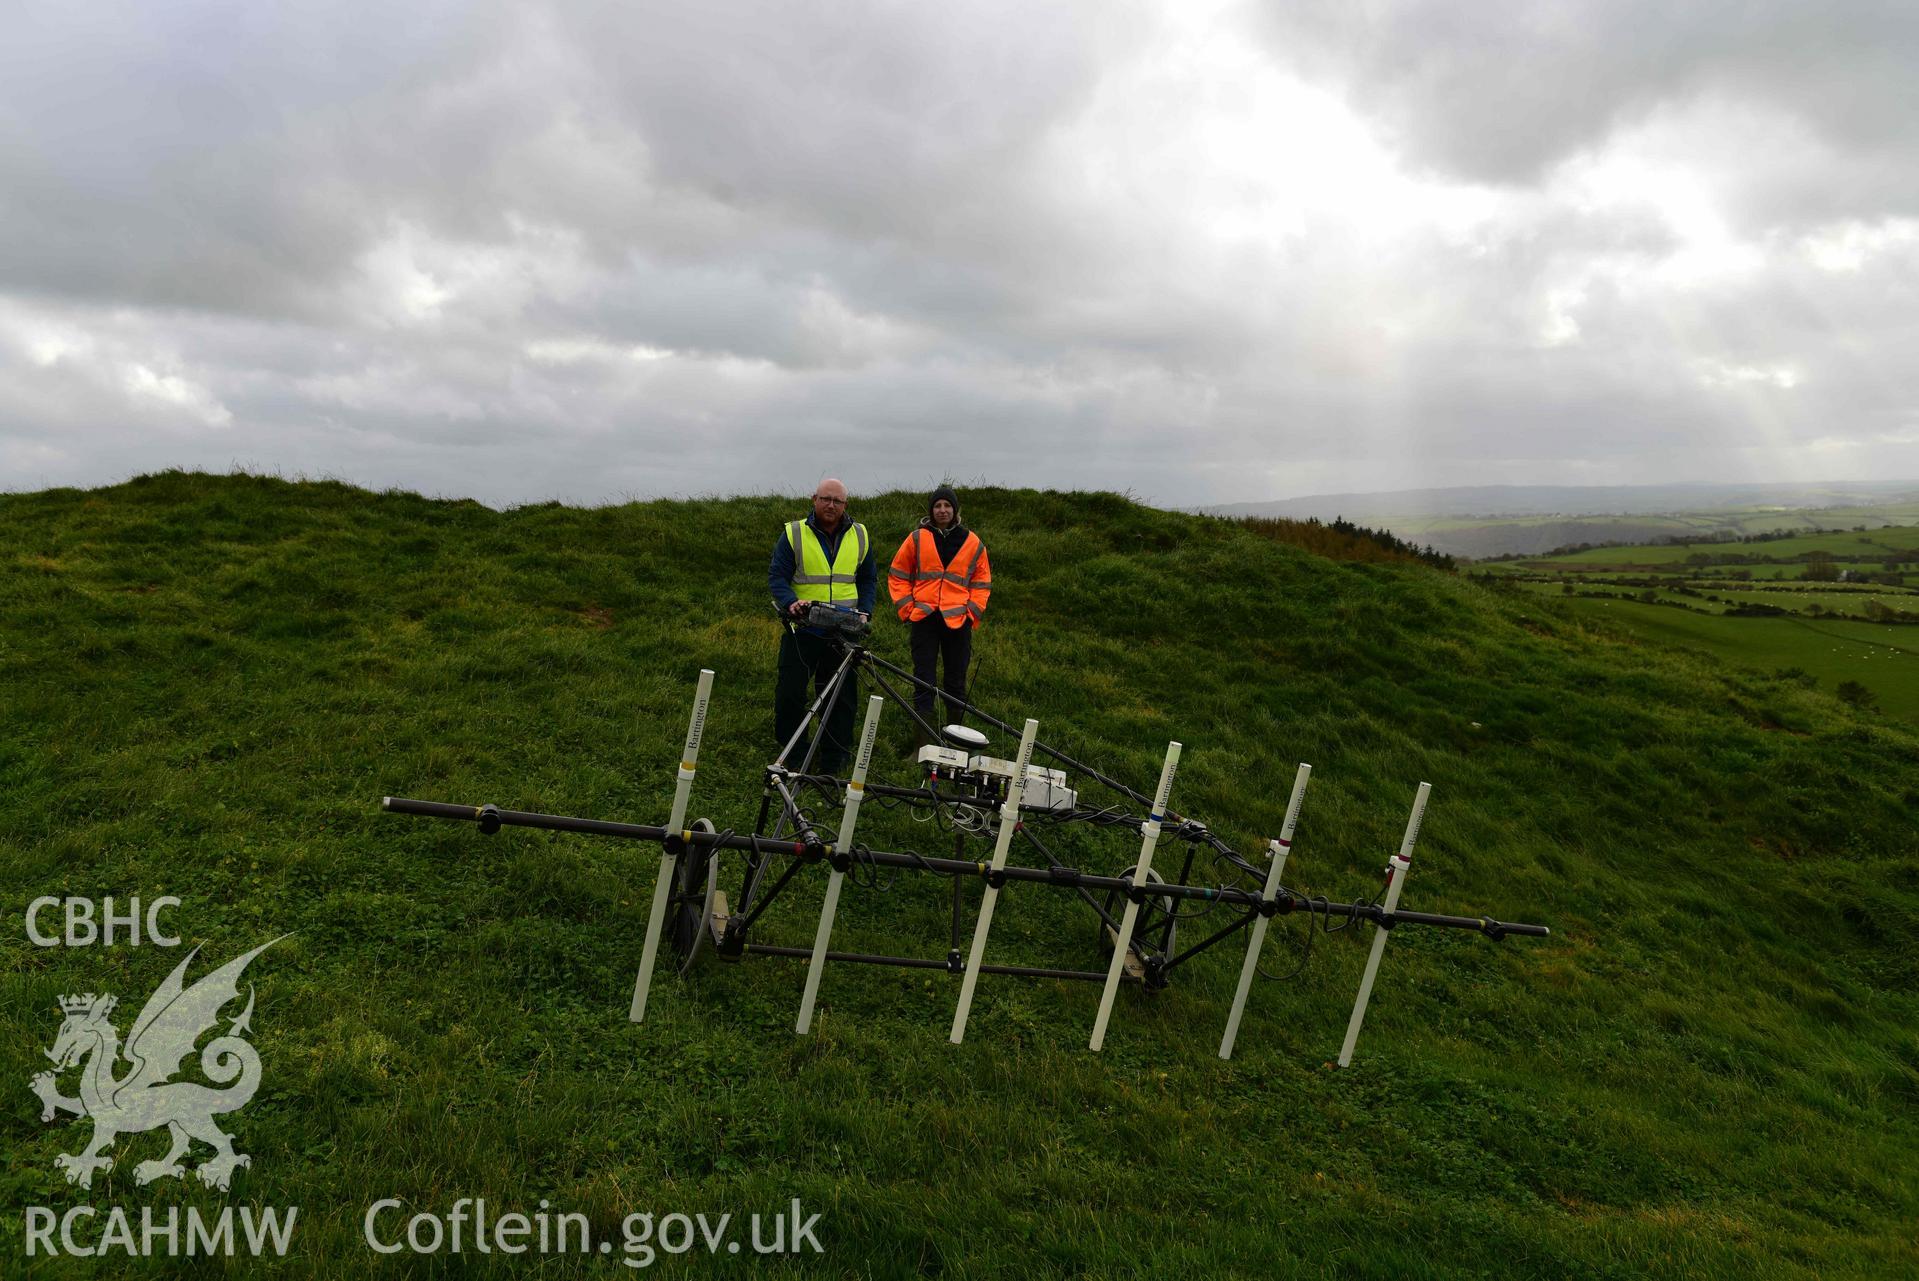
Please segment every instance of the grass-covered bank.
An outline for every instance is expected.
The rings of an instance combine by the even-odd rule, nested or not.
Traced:
[[[662,982],[643,1028],[624,1020],[655,848],[381,816],[386,793],[661,822],[696,670],[719,672],[693,812],[750,826],[769,735],[774,622],[762,599],[766,554],[792,499],[493,510],[340,486],[169,474],[109,489],[0,496],[6,571],[0,648],[0,870],[9,889],[0,1068],[13,1089],[0,1256],[19,1264],[21,1206],[76,1202],[52,1161],[82,1142],[85,1125],[42,1126],[26,1082],[56,1030],[58,994],[112,989],[134,1008],[180,958],[166,949],[35,949],[19,921],[33,896],[180,895],[173,921],[217,963],[288,929],[298,933],[254,964],[264,1086],[230,1127],[255,1159],[233,1196],[303,1209],[286,1275],[521,1273],[534,1258],[376,1258],[360,1241],[360,1214],[383,1195],[442,1213],[463,1195],[530,1212],[544,1198],[614,1234],[626,1212],[819,1210],[822,1274],[1107,1275],[1133,1267],[1180,1275],[1895,1276],[1919,1267],[1919,997],[1919,734],[1790,680],[1724,672],[1558,609],[1415,566],[1327,562],[1229,523],[1147,510],[1110,495],[968,493],[999,577],[975,693],[1144,786],[1170,737],[1188,745],[1175,800],[1250,853],[1276,826],[1294,761],[1316,766],[1288,883],[1314,894],[1370,895],[1420,779],[1436,787],[1405,906],[1548,921],[1545,943],[1398,931],[1354,1069],[1329,1070],[1363,956],[1364,931],[1323,939],[1299,982],[1259,986],[1233,1063],[1213,1057],[1236,970],[1231,948],[1156,998],[1126,991],[1101,1056],[1084,1051],[1096,989],[1010,980],[984,983],[964,1047],[946,1045],[950,980],[847,966],[828,970],[816,1035],[791,1035],[803,970],[764,959]],[[848,888],[838,945],[943,952],[946,887],[903,880],[889,895]],[[1078,966],[1092,959],[1090,923],[1060,898],[1008,893],[993,930],[996,957]],[[91,1194],[98,1205],[223,1201],[196,1186],[135,1187],[131,1167],[161,1147],[144,1135]],[[887,554],[920,503],[895,494],[854,505]],[[606,1259],[546,1259],[546,1275],[606,1274]],[[799,902],[770,923],[803,944],[813,924]],[[99,1261],[56,1259],[44,1275],[108,1275]],[[1269,950],[1268,969],[1287,968],[1297,917]]]

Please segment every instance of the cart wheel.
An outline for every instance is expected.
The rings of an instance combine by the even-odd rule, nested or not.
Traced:
[[[717,850],[707,848],[687,851],[676,860],[675,878],[671,900],[671,943],[680,959],[679,973],[685,974],[691,967],[709,936],[709,923],[717,882]],[[692,822],[690,830],[711,834],[717,829],[709,819],[701,818]]]
[[[1141,904],[1135,920],[1132,948],[1142,959],[1156,955],[1172,953],[1177,929],[1176,900],[1169,896],[1149,896]],[[1102,905],[1107,913],[1117,921],[1122,917],[1126,904],[1126,897],[1119,890],[1108,890]],[[1098,947],[1102,957],[1110,957],[1114,941],[1112,930],[1102,921],[1098,926]],[[1165,881],[1156,870],[1148,868],[1146,878],[1147,885],[1164,885]],[[1131,879],[1136,868],[1130,866],[1117,875],[1122,879]]]

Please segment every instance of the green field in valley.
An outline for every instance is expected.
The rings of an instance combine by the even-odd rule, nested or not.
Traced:
[[[1567,609],[1607,620],[1630,633],[1668,644],[1696,647],[1721,660],[1762,669],[1798,668],[1828,689],[1850,679],[1870,689],[1886,713],[1919,725],[1919,628],[1800,618],[1722,618],[1629,600],[1605,601],[1576,597],[1563,603]]]
[[[662,1274],[865,1277],[1884,1278],[1919,1275],[1919,742],[1887,632],[1536,596],[1514,581],[1310,555],[1265,526],[1151,510],[1115,495],[980,489],[966,496],[997,576],[973,689],[978,700],[1137,787],[1150,787],[1169,739],[1185,744],[1171,803],[1262,864],[1298,761],[1315,766],[1285,883],[1337,903],[1373,898],[1419,782],[1434,787],[1402,908],[1548,923],[1545,940],[1396,927],[1352,1068],[1332,1066],[1375,929],[1316,932],[1307,913],[1278,916],[1232,1061],[1216,1054],[1243,952],[1234,935],[1154,994],[1123,988],[1102,1052],[1087,1051],[1098,988],[1061,979],[984,978],[963,1046],[947,1043],[957,983],[943,971],[828,965],[813,1031],[794,1035],[804,963],[762,956],[661,974],[642,1026],[626,1018],[659,847],[575,833],[500,831],[381,813],[385,794],[658,824],[666,819],[697,672],[717,672],[691,813],[751,832],[770,755],[774,624],[763,580],[776,529],[805,505],[783,497],[502,510],[342,485],[169,473],[106,489],[0,495],[0,873],[10,901],[178,896],[167,925],[202,950],[194,975],[285,934],[246,971],[262,1086],[225,1124],[252,1159],[227,1192],[137,1173],[165,1139],[126,1134],[89,1192],[70,1185],[55,1162],[87,1142],[88,1121],[44,1123],[27,1082],[48,1067],[65,995],[114,992],[122,1032],[185,949],[34,947],[17,922],[0,943],[0,1077],[13,1083],[0,1181],[0,1274],[53,1278],[251,1275],[227,1260],[23,1259],[27,1209],[300,1207],[292,1250],[262,1276],[625,1276],[635,1215],[818,1212],[819,1254],[657,1257]],[[613,1255],[374,1254],[364,1217],[379,1198],[443,1218],[461,1201],[580,1214]],[[834,946],[944,958],[952,883],[854,866]],[[1072,895],[1013,883],[1000,898],[988,960],[1078,968],[1102,965],[1092,918]],[[990,839],[869,799],[861,842],[984,861]],[[767,943],[810,945],[825,868],[799,864],[791,893],[753,927]],[[1077,827],[1053,835],[1070,865],[1112,875],[1137,856],[1137,832]],[[920,495],[855,497],[883,557],[914,522]],[[1168,840],[1155,863],[1207,886],[1250,883],[1202,849]],[[1882,709],[1843,702],[1810,655],[1843,646]],[[874,778],[916,786],[909,725],[889,712]],[[1698,622],[1767,624],[1778,658],[1722,653]],[[904,662],[900,625],[882,618],[874,652]],[[838,822],[840,790],[807,792],[819,821]],[[1221,908],[1178,925],[1192,943],[1222,923]],[[960,880],[968,925],[981,888]]]
[[[1837,614],[1859,614],[1873,601],[1890,609],[1911,609],[1919,605],[1911,592],[1878,590],[1866,586],[1823,589],[1797,582],[1789,588],[1774,588],[1707,581],[1685,590],[1661,587],[1651,588],[1655,598],[1693,611],[1717,615],[1743,605],[1769,605],[1801,613],[1816,604],[1822,611]],[[1522,581],[1527,591],[1550,597],[1566,596],[1564,579]],[[1621,599],[1633,599],[1641,593],[1627,587],[1610,588],[1600,585],[1587,589]]]
[[[1690,539],[1703,544],[1719,539],[1801,533],[1823,538],[1817,531],[1851,530],[1856,527],[1919,526],[1919,502],[1888,501],[1863,505],[1814,508],[1749,507],[1670,512],[1583,513],[1569,512],[1529,515],[1437,515],[1397,511],[1344,513],[1364,523],[1385,526],[1398,536],[1414,543],[1432,542],[1457,555],[1485,556],[1498,552],[1547,548],[1579,542],[1647,545],[1669,539]]]
[[[1919,695],[1911,665],[1897,659],[1919,649],[1919,527],[1891,526],[1749,541],[1588,548],[1547,557],[1512,559],[1474,567],[1478,575],[1538,597],[1559,600],[1589,616],[1630,620],[1635,633],[1698,647],[1721,659],[1762,669],[1799,668],[1808,678],[1919,724]]]
[[[1881,561],[1888,552],[1919,550],[1919,525],[1882,527],[1864,531],[1846,530],[1745,543],[1709,541],[1598,547],[1507,563],[1526,567],[1589,570],[1599,568],[1682,565],[1691,557],[1762,557],[1777,561],[1793,560],[1815,551],[1826,552],[1836,560],[1870,564]]]

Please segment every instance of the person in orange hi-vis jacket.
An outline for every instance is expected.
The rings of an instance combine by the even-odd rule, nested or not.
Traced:
[[[991,566],[982,540],[961,522],[958,496],[950,485],[942,484],[930,495],[928,514],[900,546],[889,567],[889,589],[901,619],[909,624],[914,674],[919,683],[915,690],[915,707],[922,722],[933,724],[935,683],[943,691],[948,723],[962,723],[973,629],[980,624],[991,592]],[[944,682],[937,680],[940,664],[944,664]],[[922,745],[929,740],[923,727],[919,732]]]

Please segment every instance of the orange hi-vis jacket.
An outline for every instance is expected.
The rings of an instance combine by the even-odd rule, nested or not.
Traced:
[[[976,533],[969,531],[950,566],[940,563],[932,530],[921,525],[901,545],[889,567],[889,591],[903,621],[914,622],[937,615],[952,629],[969,622],[979,626],[991,592],[991,566],[983,544]]]

